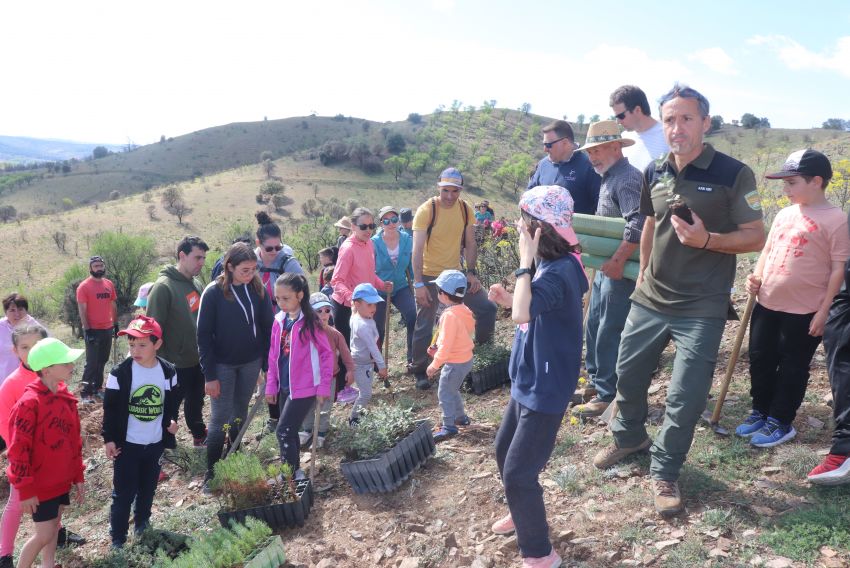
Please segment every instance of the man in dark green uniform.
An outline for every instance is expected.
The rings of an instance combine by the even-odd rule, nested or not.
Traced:
[[[651,447],[651,473],[656,511],[669,515],[683,510],[677,481],[710,389],[718,350],[730,306],[730,291],[735,276],[736,254],[761,250],[766,238],[754,175],[749,167],[703,143],[703,135],[710,128],[709,102],[694,89],[677,85],[660,99],[660,114],[670,154],[646,172],[641,195],[641,213],[647,215],[640,243],[640,272],[620,346],[617,367],[617,401],[619,412],[611,427],[615,443],[595,456],[594,466],[605,469],[631,454]],[[653,443],[644,427],[648,412],[647,393],[652,373],[669,337],[676,343],[676,353],[671,380],[668,389],[664,422]]]

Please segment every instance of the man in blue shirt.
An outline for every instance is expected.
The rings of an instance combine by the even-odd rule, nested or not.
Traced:
[[[577,152],[572,128],[568,122],[561,120],[556,120],[543,128],[543,145],[547,156],[540,161],[528,184],[527,190],[542,185],[557,185],[565,188],[569,191],[574,202],[574,212],[593,215],[596,211],[601,182],[601,178],[594,170],[587,156],[582,152]]]

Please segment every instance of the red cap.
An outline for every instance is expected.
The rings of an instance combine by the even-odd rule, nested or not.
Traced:
[[[156,320],[148,316],[140,315],[129,322],[127,329],[123,330],[118,333],[119,336],[126,335],[138,338],[144,338],[152,335],[160,339],[162,338],[162,331],[160,326]]]

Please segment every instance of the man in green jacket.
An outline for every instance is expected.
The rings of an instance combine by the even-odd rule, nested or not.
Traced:
[[[205,394],[204,390],[205,380],[200,367],[197,339],[197,317],[202,289],[200,284],[195,278],[203,269],[209,247],[199,236],[185,236],[177,245],[177,264],[163,267],[149,294],[148,300],[147,315],[155,319],[161,326],[163,335],[163,346],[158,353],[162,358],[174,364],[177,370],[177,380],[179,389],[178,400],[185,401],[184,409],[185,421],[193,436],[195,447],[205,446],[206,428],[202,413]]]

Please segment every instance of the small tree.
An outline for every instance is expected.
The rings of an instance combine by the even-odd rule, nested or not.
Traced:
[[[401,175],[405,170],[407,166],[407,160],[400,156],[392,156],[384,160],[384,164],[387,168],[394,176],[395,180],[398,181]]]
[[[103,158],[109,155],[109,152],[107,148],[103,146],[98,146],[93,149],[92,154],[93,159],[98,159]]]
[[[288,237],[288,243],[297,254],[301,264],[311,272],[318,268],[318,252],[324,248],[334,245],[338,236],[333,226],[335,220],[324,215],[309,219],[299,225],[295,232]]]
[[[146,210],[150,220],[153,221],[157,221],[158,219],[157,215],[156,214],[156,206],[153,204],[149,204],[151,205],[148,205]]]
[[[173,206],[174,202],[183,198],[183,192],[179,187],[175,186],[168,186],[163,192],[161,198],[161,202],[164,208],[167,210],[167,208]]]
[[[419,124],[421,123],[422,119],[421,115],[417,113],[410,113],[407,118],[407,121],[411,123],[412,124]]]
[[[387,137],[386,144],[387,151],[392,154],[399,154],[405,151],[406,147],[406,142],[402,134],[398,133],[392,133]]]
[[[15,207],[11,205],[0,206],[0,219],[5,223],[9,221],[14,220],[17,215],[17,211]]]
[[[58,250],[62,253],[66,253],[67,233],[60,231],[56,231],[52,234],[52,238]]]
[[[260,155],[260,160],[263,161],[267,160],[271,160],[273,159],[273,155],[271,151],[267,150],[264,150]]]
[[[722,116],[716,115],[711,117],[711,127],[709,132],[715,132],[720,130],[724,123]]]
[[[178,224],[183,225],[183,221],[184,217],[190,214],[193,210],[185,201],[183,198],[175,200],[170,206],[165,207],[165,210],[170,214],[178,218]]]
[[[274,163],[271,159],[265,159],[262,163],[262,167],[268,179],[271,179],[274,173],[276,167]]]
[[[742,117],[740,123],[744,128],[750,129],[758,127],[760,124],[760,119],[754,115],[750,113],[745,113]]]
[[[103,232],[93,240],[91,252],[104,258],[109,272],[109,277],[115,286],[119,308],[127,310],[135,299],[138,287],[143,283],[157,258],[156,245],[154,238],[148,235],[132,235],[124,233],[110,232]]]
[[[285,190],[285,187],[283,183],[276,181],[267,181],[260,185],[259,189],[261,193],[272,195],[283,194]]]

